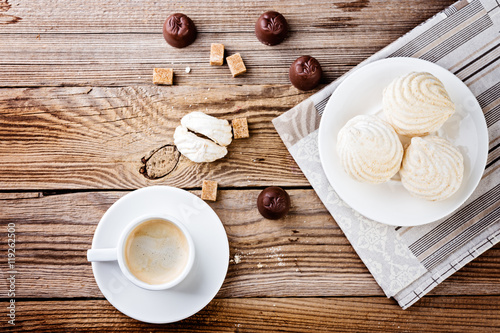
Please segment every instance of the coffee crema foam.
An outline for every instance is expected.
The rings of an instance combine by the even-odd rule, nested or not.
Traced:
[[[126,240],[124,252],[125,262],[129,270],[135,277],[144,282],[151,285],[167,283],[173,280],[181,274],[187,264],[189,256],[189,247],[187,239],[179,227],[169,221],[161,219],[151,219],[140,224],[133,229]]]

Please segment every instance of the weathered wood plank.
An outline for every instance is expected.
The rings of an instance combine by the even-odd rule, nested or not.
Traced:
[[[82,330],[87,331],[118,331],[122,332],[137,331],[158,332],[167,330],[171,332],[259,332],[282,331],[307,332],[486,332],[498,331],[500,324],[500,296],[484,297],[426,297],[411,308],[403,311],[391,300],[380,297],[362,298],[261,298],[215,299],[205,308],[195,315],[180,322],[164,325],[146,324],[127,317],[114,308],[105,300],[69,301],[24,301],[16,302],[16,326],[11,327],[9,331],[28,331],[45,332]],[[6,312],[7,302],[0,302],[2,312]]]
[[[289,67],[296,58],[305,54],[310,54],[319,60],[324,71],[323,83],[330,82],[366,58],[391,42],[406,31],[397,30],[391,34],[373,35],[364,33],[354,36],[350,34],[334,34],[327,32],[313,34],[297,33],[278,46],[271,48],[261,44],[252,33],[213,33],[201,35],[196,43],[186,49],[176,49],[167,46],[161,34],[0,34],[0,45],[8,45],[12,47],[0,49],[0,87],[29,86],[86,86],[90,85],[105,86],[152,85],[152,71],[154,67],[174,67],[174,85],[202,85],[206,87],[216,84],[240,85],[245,84],[289,84],[288,73]],[[225,44],[227,54],[240,53],[248,69],[247,73],[237,78],[232,77],[227,66],[209,66],[210,43],[219,42]],[[188,66],[192,69],[189,74],[184,71]]]
[[[45,0],[37,2],[12,2],[7,15],[23,18],[12,24],[0,25],[0,45],[10,45],[0,49],[0,87],[25,86],[84,86],[88,85],[117,86],[151,84],[152,67],[171,66],[175,69],[175,82],[180,85],[245,84],[289,84],[288,71],[290,65],[299,55],[310,54],[319,59],[324,71],[323,83],[330,82],[366,58],[454,1],[380,1],[324,2],[307,5],[297,1],[276,3],[266,2],[244,4],[228,1],[221,6],[220,1],[182,4],[173,3],[160,5],[155,1],[137,3],[128,1],[119,6],[113,1],[80,1],[74,2]],[[200,29],[200,36],[192,46],[184,49],[168,47],[160,33],[165,14],[158,7],[164,8],[168,14],[173,8],[192,14]],[[274,47],[263,46],[253,34],[254,22],[261,12],[270,8],[284,10],[292,26],[290,37],[283,43]],[[232,78],[227,67],[210,66],[208,60],[210,45],[213,41],[225,44],[228,53],[241,52],[249,72],[237,79]],[[184,73],[185,66],[191,66],[192,73]]]
[[[297,0],[259,1],[205,1],[183,2],[84,0],[42,0],[36,1],[0,0],[0,46],[0,70],[0,87],[78,86],[82,88],[0,89],[0,190],[79,189],[129,189],[155,184],[167,184],[186,188],[199,187],[203,178],[218,180],[222,187],[268,186],[305,186],[309,185],[273,129],[270,120],[310,95],[290,89],[287,74],[289,64],[298,56],[307,53],[319,58],[325,71],[324,84],[335,78],[455,0],[383,0],[314,1],[314,5]],[[215,301],[194,317],[169,326],[147,325],[125,317],[104,300],[25,301],[18,298],[44,298],[101,297],[85,257],[97,222],[107,208],[126,192],[96,192],[55,195],[46,192],[0,193],[0,227],[14,221],[18,229],[17,325],[12,329],[42,332],[85,330],[158,331],[167,328],[174,331],[372,331],[493,331],[500,327],[500,245],[494,247],[436,288],[431,295],[484,295],[465,297],[426,297],[409,310],[403,311],[393,301],[386,298],[312,190],[289,190],[295,207],[284,221],[268,221],[261,218],[253,205],[259,190],[222,190],[218,202],[211,204],[224,222],[230,241],[232,259],[237,254],[242,262],[231,261],[227,278]],[[146,164],[157,164],[154,174],[161,175],[166,163],[161,157],[181,116],[193,109],[230,119],[237,116],[249,116],[252,138],[232,143],[229,156],[217,163],[196,166],[183,158],[175,170],[159,180],[149,180],[139,174],[141,159],[160,149]],[[160,33],[163,19],[173,11],[185,12],[195,20],[201,35],[192,46],[181,51],[167,47]],[[270,48],[258,43],[253,34],[254,19],[269,8],[283,12],[292,26],[290,38],[280,46]],[[241,52],[250,71],[239,79],[230,78],[226,67],[212,68],[207,63],[209,43],[222,41],[230,52]],[[151,68],[166,65],[176,68],[176,87],[152,87]],[[6,290],[6,279],[0,279],[0,290]],[[131,86],[124,88],[101,88],[93,86]],[[0,251],[6,253],[6,244],[0,243]],[[0,302],[4,315],[7,302]],[[184,72],[186,65],[193,69],[189,74]],[[264,86],[260,84],[280,84],[284,86]]]
[[[97,189],[131,189],[154,184],[166,184],[181,187],[201,187],[202,180],[206,178],[218,181],[221,187],[236,186],[241,187],[277,184],[284,186],[308,186],[309,184],[281,141],[272,124],[271,120],[310,95],[286,86],[239,86],[228,89],[227,85],[209,88],[180,86],[174,87],[140,86],[119,88],[50,88],[28,89],[0,89],[0,189]],[[174,171],[164,177],[156,180],[148,179],[138,172],[144,164],[141,160],[153,151],[173,142],[173,131],[180,123],[181,117],[191,111],[202,111],[218,117],[230,120],[238,117],[249,117],[250,139],[234,140],[228,148],[229,152],[226,157],[213,163],[195,164],[182,156]],[[168,169],[168,166],[159,166],[159,170]],[[161,164],[164,159],[160,158],[157,162]]]
[[[125,32],[144,33],[161,33],[162,24],[168,15],[174,12],[184,12],[192,18],[200,32],[253,32],[255,22],[262,13],[269,10],[277,10],[285,15],[291,27],[292,32],[312,32],[324,30],[347,29],[363,26],[372,33],[382,30],[400,29],[407,30],[439,11],[452,4],[454,0],[436,0],[432,1],[418,0],[334,0],[316,0],[314,4],[296,0],[262,0],[247,2],[236,0],[184,1],[164,1],[160,2],[153,0],[136,1],[86,0],[41,0],[33,1],[11,0],[2,0],[0,11],[6,16],[0,20],[0,32],[31,33],[55,32],[62,33],[121,33]]]
[[[356,296],[383,296],[382,292],[341,231],[312,190],[289,190],[293,206],[288,217],[283,220],[273,221],[262,219],[254,205],[259,190],[231,190],[219,192],[219,200],[211,205],[223,221],[230,243],[231,259],[238,255],[240,262],[231,261],[225,282],[217,297],[233,297]],[[19,272],[16,282],[16,296],[28,298],[75,297],[102,297],[93,277],[90,264],[86,260],[86,250],[90,247],[96,224],[107,208],[126,192],[87,192],[44,196],[37,193],[24,193],[25,198],[17,198],[11,193],[0,195],[0,227],[12,222],[16,223],[16,267]],[[497,245],[455,274],[431,293],[437,295],[498,295],[500,291],[500,245]],[[0,279],[0,290],[6,290],[7,279]],[[0,251],[5,254],[6,242],[0,244]]]

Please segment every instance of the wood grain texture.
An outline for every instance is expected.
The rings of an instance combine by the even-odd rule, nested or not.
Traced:
[[[74,0],[70,2],[63,0],[40,0],[34,1],[12,0],[1,0],[6,4],[4,13],[21,18],[17,23],[2,25],[0,33],[43,33],[47,32],[68,33],[161,33],[162,25],[167,16],[175,12],[183,12],[192,18],[200,33],[227,33],[242,32],[253,33],[255,21],[264,11],[275,10],[284,14],[293,32],[306,32],[310,33],[335,28],[347,28],[364,26],[373,33],[377,33],[373,27],[378,30],[407,29],[412,27],[452,4],[453,0],[436,0],[432,1],[418,0],[357,0],[318,0],[311,3],[295,0],[261,0],[246,2],[235,0],[179,1],[167,1],[145,0],[141,1],[119,0]]]
[[[172,66],[175,71],[175,83],[180,85],[245,84],[289,84],[288,67],[298,56],[309,54],[320,60],[324,73],[323,83],[330,82],[369,56],[453,2],[448,0],[434,1],[373,1],[315,2],[314,6],[296,0],[275,2],[261,1],[242,4],[238,1],[216,1],[184,3],[148,1],[141,2],[121,1],[119,5],[114,1],[57,1],[44,0],[35,2],[11,1],[7,14],[20,18],[15,24],[0,24],[0,45],[10,45],[0,49],[0,86],[84,86],[88,85],[117,86],[151,84],[150,76],[153,67]],[[194,19],[200,33],[194,44],[184,49],[176,49],[168,46],[162,37],[161,28],[165,17],[173,11],[183,11]],[[280,10],[286,16],[291,26],[291,32],[286,42],[274,47],[263,46],[254,36],[254,24],[260,13],[270,9]],[[228,54],[240,52],[249,72],[235,79],[231,77],[227,66],[209,66],[209,47],[212,42],[224,43]],[[193,69],[188,75],[183,71],[188,65]]]
[[[309,184],[282,142],[270,121],[312,94],[304,93],[288,86],[235,86],[234,87],[216,86],[211,88],[179,86],[173,87],[140,86],[117,88],[76,88],[0,89],[0,189],[133,189],[148,185],[163,184],[186,188],[201,187],[202,180],[207,178],[218,182],[220,187],[242,187],[278,184],[282,186],[308,186]],[[173,142],[173,133],[183,115],[193,111],[201,111],[228,120],[247,116],[251,138],[234,140],[228,148],[229,152],[226,157],[213,163],[193,163],[183,156],[170,174],[157,180],[146,179],[139,171],[144,164],[141,160],[155,150]]]
[[[277,297],[378,296],[384,295],[341,231],[312,190],[288,190],[293,204],[290,213],[284,220],[272,221],[261,218],[254,204],[259,190],[231,190],[218,192],[218,201],[210,204],[221,218],[229,238],[231,259],[226,279],[217,297]],[[16,282],[16,296],[24,298],[79,297],[102,297],[93,277],[90,264],[86,260],[86,250],[90,247],[96,224],[110,205],[126,192],[85,192],[54,195],[38,193],[0,194],[0,228],[4,228],[10,221],[16,223],[16,267],[19,272]],[[500,245],[497,245],[448,279],[431,293],[435,295],[500,295]],[[7,279],[0,279],[0,290],[5,290]],[[0,252],[6,251],[6,243],[1,243]],[[240,260],[238,264],[234,260],[236,254]]]
[[[452,4],[455,0],[321,0],[310,2],[295,0],[258,0],[249,2],[234,0],[182,1],[130,0],[0,0],[0,192],[0,226],[3,231],[8,223],[16,223],[16,324],[9,331],[53,332],[58,331],[98,331],[251,332],[264,331],[395,332],[408,331],[441,332],[457,331],[494,332],[500,327],[500,243],[446,280],[410,309],[403,312],[394,300],[387,299],[315,193],[275,132],[271,120],[310,96],[289,86],[288,67],[300,55],[309,54],[319,59],[324,71],[323,84],[327,84],[436,13]],[[97,223],[109,206],[127,192],[102,190],[131,189],[160,184],[197,189],[206,178],[220,182],[218,202],[210,203],[222,220],[229,238],[231,259],[226,279],[216,298],[202,311],[186,320],[168,325],[147,325],[123,315],[102,298],[86,258]],[[249,118],[250,138],[232,143],[227,157],[212,164],[194,164],[169,149],[173,132],[183,114],[197,110],[230,120],[237,117]],[[285,220],[271,221],[261,218],[254,205],[260,187],[271,185],[288,186],[293,206]],[[160,31],[164,20],[171,12],[184,12],[194,20],[200,33],[195,43],[182,51],[167,46]],[[292,27],[288,40],[275,47],[264,46],[254,37],[254,22],[262,12],[274,9],[283,13]],[[240,51],[249,71],[243,76],[233,79],[227,66],[209,66],[208,59],[211,42],[224,43],[229,55]],[[152,86],[152,67],[174,67],[175,75],[174,87]],[[8,326],[6,293],[0,299],[3,330]],[[4,269],[0,271],[0,290],[8,290]],[[7,244],[0,241],[0,253],[7,253]]]
[[[489,297],[427,297],[411,308],[404,311],[394,306],[391,300],[382,297],[334,298],[264,298],[214,299],[207,307],[188,319],[173,324],[157,325],[142,323],[123,315],[105,300],[65,301],[22,301],[17,303],[16,326],[11,327],[9,331],[28,331],[43,332],[66,331],[108,331],[135,332],[139,331],[158,332],[167,330],[171,332],[259,332],[282,331],[307,332],[470,332],[497,332],[500,325],[500,295]],[[1,309],[6,309],[7,302],[0,302]]]
[[[256,84],[290,84],[288,76],[289,67],[297,57],[306,54],[316,57],[321,64],[324,72],[322,83],[329,83],[359,63],[397,38],[408,30],[398,30],[393,33],[374,36],[364,33],[357,36],[350,34],[335,34],[334,38],[330,32],[323,32],[310,35],[297,33],[278,46],[271,48],[262,44],[250,33],[211,33],[199,36],[195,44],[183,49],[175,49],[167,45],[161,34],[0,34],[0,45],[11,44],[12,48],[0,48],[0,87],[73,86],[111,86],[152,85],[152,71],[154,67],[174,68],[174,85],[201,85],[207,87],[217,84],[237,85]],[[248,71],[237,78],[233,78],[227,65],[219,66],[209,66],[210,43],[224,43],[227,55],[240,52]],[[190,74],[185,72],[186,67],[192,68]]]

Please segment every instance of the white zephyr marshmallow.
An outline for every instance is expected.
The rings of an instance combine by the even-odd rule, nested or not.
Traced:
[[[174,143],[181,154],[182,154],[195,163],[211,162],[224,157],[227,153],[227,148],[219,145],[214,142],[204,138],[202,138],[193,133],[189,132],[187,128],[181,125],[177,127],[174,133]]]
[[[231,126],[227,120],[223,119],[219,119],[201,112],[192,112],[184,116],[181,120],[181,124],[185,127],[191,131],[201,134],[211,139],[220,145],[225,146],[229,145],[232,140],[232,131]]]
[[[342,165],[347,174],[358,181],[376,184],[385,182],[395,175],[399,171],[403,155],[403,147],[394,129],[387,123],[378,117],[373,115],[358,115],[347,122],[338,134],[336,148]]]
[[[443,138],[435,136],[427,136],[425,137],[416,137],[412,138],[411,143],[406,149],[400,173],[403,186],[413,195],[427,200],[434,201],[443,200],[454,194],[459,188],[463,180],[464,168],[464,162],[463,157],[459,150],[448,141]]]
[[[387,120],[394,128],[398,134],[412,137],[415,136],[423,136],[438,130],[443,124],[455,111],[455,105],[451,100],[442,82],[430,73],[422,72],[419,73],[413,72],[404,76],[396,78],[384,89],[383,96],[383,108],[384,114]]]

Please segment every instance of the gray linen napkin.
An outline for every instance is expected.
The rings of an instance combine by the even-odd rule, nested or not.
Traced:
[[[500,29],[500,2],[493,0],[468,1],[463,0],[454,4],[425,22],[363,62],[340,78],[273,121],[274,126],[293,157],[358,254],[388,297],[394,297],[403,309],[407,308],[460,268],[500,241]],[[466,83],[478,100],[485,115],[489,133],[490,148],[486,168],[481,182],[471,197],[453,214],[434,223],[416,227],[393,227],[369,220],[344,203],[329,184],[320,162],[317,143],[319,122],[327,101],[340,82],[353,71],[369,62],[389,57],[414,57],[434,62],[449,70]]]

